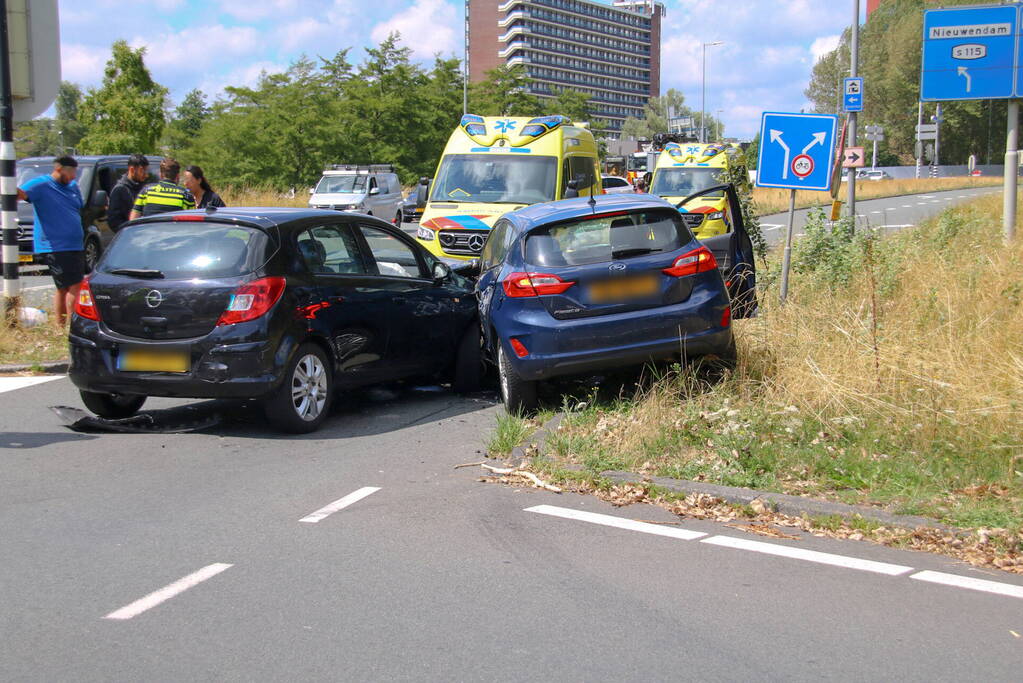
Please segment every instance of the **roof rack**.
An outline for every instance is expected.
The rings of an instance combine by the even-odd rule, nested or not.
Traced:
[[[393,164],[370,164],[366,165],[354,164],[331,164],[326,166],[325,170],[330,171],[349,171],[355,173],[391,173],[395,172]]]

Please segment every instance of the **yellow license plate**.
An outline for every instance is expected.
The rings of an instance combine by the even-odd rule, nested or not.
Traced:
[[[659,288],[658,278],[654,276],[644,276],[642,277],[620,278],[592,283],[589,288],[590,299],[595,303],[602,303],[632,300],[651,296],[657,293]]]
[[[189,354],[184,351],[162,351],[136,350],[129,349],[123,351],[119,354],[117,364],[119,370],[129,372],[167,372],[184,373],[190,369],[190,361]]]
[[[19,254],[19,263],[31,263],[33,260],[33,254]]]

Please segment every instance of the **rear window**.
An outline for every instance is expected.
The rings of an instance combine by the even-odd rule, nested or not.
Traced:
[[[606,215],[555,224],[532,231],[525,240],[525,258],[528,263],[538,266],[570,266],[590,264],[677,250],[692,240],[692,234],[682,221],[678,212],[667,208],[619,215]]]
[[[236,277],[252,272],[266,260],[269,238],[262,230],[241,226],[202,222],[159,222],[132,226],[120,232],[103,257],[98,270],[108,273],[123,269],[160,271],[166,279],[203,279]]]

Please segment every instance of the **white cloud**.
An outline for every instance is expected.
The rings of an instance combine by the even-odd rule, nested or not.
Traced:
[[[378,44],[393,32],[399,32],[401,36],[401,44],[412,49],[414,58],[422,60],[431,58],[438,53],[444,56],[462,53],[462,18],[456,11],[454,7],[440,0],[417,0],[414,4],[389,19],[374,26],[370,35],[374,42]]]
[[[253,21],[276,17],[282,19],[299,8],[299,0],[218,0],[220,10],[242,21]]]
[[[813,57],[813,62],[816,63],[824,56],[837,48],[840,41],[840,35],[836,35],[824,36],[820,37],[813,41],[810,47],[810,51]]]
[[[73,81],[87,87],[99,84],[102,80],[105,65],[110,56],[110,48],[95,46],[88,46],[75,43],[63,43],[61,47],[61,80]]]
[[[228,86],[245,87],[255,87],[263,74],[281,73],[288,69],[287,65],[270,61],[259,61],[242,66],[223,74],[208,74],[196,87],[203,91],[208,97],[208,101],[213,101],[223,94],[224,88]]]
[[[178,32],[166,33],[151,37],[136,36],[128,42],[134,47],[146,46],[146,63],[153,70],[165,69],[188,72],[204,71],[208,66],[230,60],[234,57],[249,56],[261,37],[255,28],[245,26],[227,27],[220,25],[199,25]]]

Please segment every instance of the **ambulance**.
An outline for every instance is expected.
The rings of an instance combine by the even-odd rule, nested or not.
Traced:
[[[648,192],[662,197],[673,204],[677,204],[691,195],[704,189],[725,183],[725,170],[738,166],[743,169],[742,178],[748,178],[743,151],[736,146],[725,143],[701,144],[672,142],[665,145],[657,160]],[[724,192],[715,192],[695,199],[681,209],[687,216],[686,221],[698,239],[702,239],[727,233],[728,229],[725,219],[727,201]],[[748,180],[736,189],[739,193],[749,192]]]
[[[566,117],[558,115],[538,117],[485,117],[467,114],[449,138],[433,180],[421,179],[419,190],[420,202],[425,205],[417,232],[417,240],[434,255],[447,259],[472,259],[478,257],[494,222],[503,214],[530,205],[570,197],[602,194],[597,148],[593,135],[583,124],[577,125]]]

